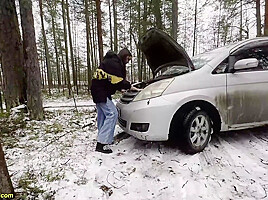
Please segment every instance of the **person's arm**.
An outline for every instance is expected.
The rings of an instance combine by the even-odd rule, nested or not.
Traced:
[[[122,80],[122,81],[117,84],[116,83],[117,89],[118,90],[120,90],[118,91],[123,90],[121,89],[127,90],[131,88],[131,86],[130,82],[129,82],[126,80]]]
[[[139,92],[140,91],[143,89],[140,89],[132,85],[131,86],[130,90]]]

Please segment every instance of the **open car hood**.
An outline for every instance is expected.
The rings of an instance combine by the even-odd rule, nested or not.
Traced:
[[[152,71],[154,76],[158,71],[164,67],[169,63],[175,64],[178,65],[188,66],[190,71],[194,69],[193,63],[183,47],[182,47],[172,38],[169,35],[159,29],[153,28],[149,30],[145,33],[145,35],[140,39],[139,44],[139,46],[141,50],[145,55],[148,64]]]

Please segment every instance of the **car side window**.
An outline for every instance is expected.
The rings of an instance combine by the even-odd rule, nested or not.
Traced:
[[[225,73],[229,65],[228,60],[228,58],[226,58],[226,59],[221,62],[223,63],[221,63],[213,70],[212,74],[220,74]]]
[[[268,70],[268,47],[258,47],[250,49],[249,49],[245,51],[236,57],[236,60],[239,60],[249,58],[256,58],[259,62],[258,66],[256,68],[252,68],[240,70],[238,71],[244,71],[242,72],[249,71],[259,71]]]

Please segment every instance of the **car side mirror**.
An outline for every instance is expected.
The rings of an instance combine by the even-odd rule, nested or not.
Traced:
[[[234,65],[234,69],[235,71],[238,70],[253,68],[256,68],[258,66],[259,62],[256,58],[249,58],[245,59],[242,59],[237,61]]]

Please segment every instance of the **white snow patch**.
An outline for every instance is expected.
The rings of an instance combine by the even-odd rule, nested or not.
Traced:
[[[108,155],[95,152],[97,132],[96,127],[96,114],[91,107],[81,107],[78,113],[74,108],[53,110],[46,110],[46,119],[42,121],[28,121],[25,129],[16,130],[17,146],[12,148],[5,147],[8,168],[14,185],[17,191],[24,191],[18,183],[24,177],[32,181],[31,186],[43,190],[43,192],[27,195],[40,199],[50,198],[61,199],[109,199],[113,200],[124,199],[133,200],[166,199],[204,199],[208,200],[223,199],[267,199],[268,185],[268,129],[266,128],[224,133],[214,136],[208,146],[203,152],[193,155],[187,155],[178,149],[163,142],[153,142],[141,141],[135,138],[131,137],[118,141],[111,147],[114,152]],[[61,102],[45,102],[46,106],[67,105],[73,105],[71,99]],[[78,101],[78,105],[94,105],[90,100]],[[117,125],[115,135],[122,131]]]

